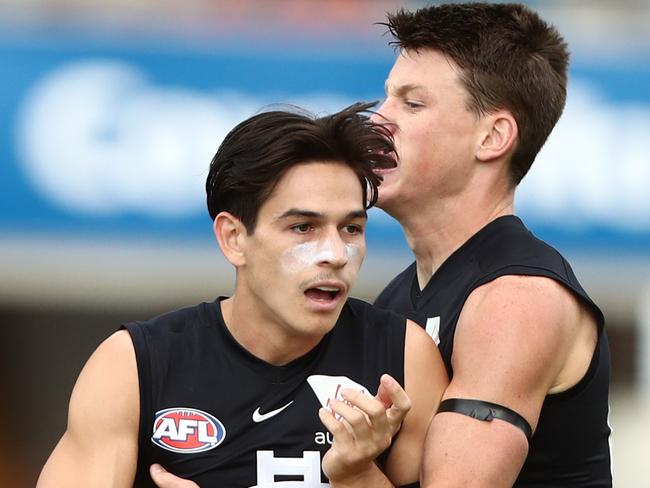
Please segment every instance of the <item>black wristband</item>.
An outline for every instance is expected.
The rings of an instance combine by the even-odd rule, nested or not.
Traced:
[[[508,422],[521,430],[529,442],[532,436],[532,430],[529,423],[518,413],[506,407],[494,403],[478,400],[452,398],[441,401],[437,413],[446,412],[453,412],[462,414],[483,421],[491,421],[496,418]]]

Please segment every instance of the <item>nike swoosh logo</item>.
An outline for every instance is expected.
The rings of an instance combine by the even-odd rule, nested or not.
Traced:
[[[256,423],[262,422],[278,414],[291,405],[294,402],[292,401],[287,404],[277,409],[268,412],[264,414],[260,414],[260,408],[258,407],[253,413],[252,419]]]

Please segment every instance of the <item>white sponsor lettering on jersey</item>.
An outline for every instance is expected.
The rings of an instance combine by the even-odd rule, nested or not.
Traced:
[[[320,432],[316,432],[314,438],[314,442],[319,445],[323,445],[327,444],[332,445],[333,441],[333,437],[331,433],[330,432],[318,431]]]
[[[303,457],[298,458],[286,457],[275,457],[274,451],[257,451],[257,484],[251,488],[329,488],[330,484],[321,482],[321,460],[319,451],[303,451]],[[301,480],[291,481],[275,481],[278,476],[284,476],[301,477]]]

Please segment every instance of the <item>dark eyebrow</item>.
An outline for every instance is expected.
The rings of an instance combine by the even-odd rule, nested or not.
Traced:
[[[318,212],[307,210],[295,208],[290,208],[279,216],[278,216],[276,220],[280,220],[285,218],[298,217],[320,219],[324,218],[324,214]],[[356,210],[349,212],[346,216],[347,219],[353,219],[360,218],[367,219],[367,212],[364,210]]]
[[[368,218],[366,210],[357,210],[351,212],[347,214],[348,219],[357,219],[355,218],[367,219]]]

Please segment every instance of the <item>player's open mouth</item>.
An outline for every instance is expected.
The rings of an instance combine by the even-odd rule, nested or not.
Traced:
[[[397,167],[397,157],[394,151],[389,153],[384,152],[382,153],[378,153],[379,157],[375,159],[373,167],[373,172],[379,175],[395,170]]]
[[[309,288],[304,292],[307,297],[318,302],[326,302],[324,303],[335,301],[340,294],[342,293],[342,289],[337,287],[319,286],[320,287]]]

